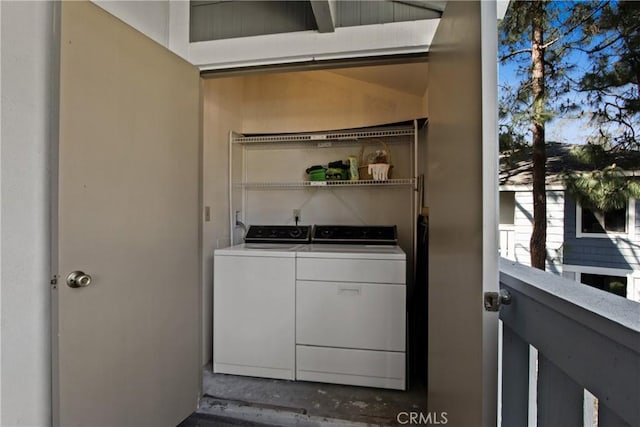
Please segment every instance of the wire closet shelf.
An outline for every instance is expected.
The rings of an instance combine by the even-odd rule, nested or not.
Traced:
[[[308,188],[326,188],[349,187],[358,187],[377,186],[384,187],[413,186],[416,180],[412,178],[406,178],[402,179],[390,179],[382,181],[372,180],[352,180],[306,181],[280,182],[248,182],[234,183],[234,187],[259,189],[257,188],[266,189]]]
[[[324,141],[331,142],[349,141],[354,142],[362,139],[387,137],[410,136],[414,135],[414,127],[400,126],[402,127],[378,128],[355,131],[351,130],[296,134],[262,135],[246,136],[239,134],[234,134],[231,141],[235,144],[293,143],[316,143]]]

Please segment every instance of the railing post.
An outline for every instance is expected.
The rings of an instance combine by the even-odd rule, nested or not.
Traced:
[[[601,401],[599,401],[598,408],[598,427],[631,427],[631,425],[624,421]]]
[[[503,324],[503,346],[502,369],[502,426],[528,426],[529,382],[529,344],[524,341],[519,335],[506,325]]]
[[[542,354],[538,352],[538,378],[537,391],[538,413],[538,427],[583,427],[584,413],[583,401],[584,389]]]

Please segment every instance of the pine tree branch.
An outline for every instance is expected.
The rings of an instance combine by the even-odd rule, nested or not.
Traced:
[[[605,40],[600,43],[593,48],[588,50],[580,49],[583,51],[589,54],[593,54],[605,50],[620,40],[623,39],[623,35],[618,35],[620,36],[614,37],[609,40]]]
[[[554,39],[542,45],[541,49],[546,49],[554,44],[567,35],[569,34],[567,33],[557,37]]]
[[[587,16],[582,19],[573,26],[559,36],[548,42],[542,45],[542,49],[546,49],[556,43],[563,38],[567,36],[580,27],[592,17],[597,13],[602,10],[605,6],[603,3],[601,6],[595,9]]]
[[[531,48],[525,48],[523,49],[517,50],[509,53],[499,58],[499,61],[502,62],[513,57],[523,53],[530,53],[532,52]]]

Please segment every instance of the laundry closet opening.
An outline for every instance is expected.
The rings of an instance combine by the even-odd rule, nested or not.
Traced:
[[[285,413],[292,417],[316,416],[386,424],[401,411],[426,410],[427,275],[426,244],[428,214],[424,208],[427,118],[427,62],[407,63],[221,76],[203,76],[202,210],[203,214],[203,332],[204,396],[200,411],[217,413],[231,410],[257,414]],[[240,257],[221,273],[222,265],[217,259],[227,247],[242,244],[248,227],[259,225],[308,226],[311,234],[314,225],[393,226],[402,258],[377,253],[371,260],[361,254],[345,276],[302,277],[302,249],[249,254],[263,270],[249,270]],[[260,359],[233,360],[232,367],[215,374],[211,367],[226,365],[215,358],[219,346],[245,339],[246,347],[239,347],[243,355],[267,353],[290,360],[291,369],[260,366]],[[311,178],[313,166],[348,165],[348,158],[357,158],[360,180],[352,176]],[[307,261],[322,262],[321,271],[341,271],[345,251],[329,251],[323,247],[319,256],[307,254]],[[387,157],[383,160],[392,166],[385,182],[373,180],[364,166],[378,153]],[[335,338],[355,324],[387,331],[350,346],[348,334]],[[271,324],[261,310],[268,306],[279,307],[282,318]],[[272,270],[277,283],[282,276],[291,283],[279,291],[269,289]],[[318,334],[333,335],[328,345],[305,345]],[[314,301],[325,305],[326,313],[305,316]],[[367,311],[351,303],[373,291]],[[279,340],[264,340],[267,327],[278,327]],[[260,284],[258,288],[232,287],[248,279]],[[348,365],[369,366],[368,371],[349,370]],[[236,291],[234,295],[221,291],[224,282]],[[301,364],[311,364],[306,376],[302,374]],[[397,280],[388,272],[401,270]],[[305,339],[304,327],[313,331]],[[331,361],[339,361],[338,366],[326,366]],[[403,304],[390,305],[392,299]]]

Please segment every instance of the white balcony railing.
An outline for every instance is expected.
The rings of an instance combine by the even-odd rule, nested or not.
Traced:
[[[511,294],[511,304],[501,306],[500,317],[503,323],[502,356],[502,389],[501,418],[503,427],[548,426],[591,426],[595,424],[590,415],[596,406],[597,427],[624,426],[640,426],[640,304],[560,277],[502,259],[500,266],[500,286]],[[537,363],[530,363],[530,347],[537,349]],[[597,405],[585,400],[585,390],[596,397]]]
[[[515,260],[515,226],[508,224],[500,224],[499,229],[499,244],[500,256],[511,260]]]

